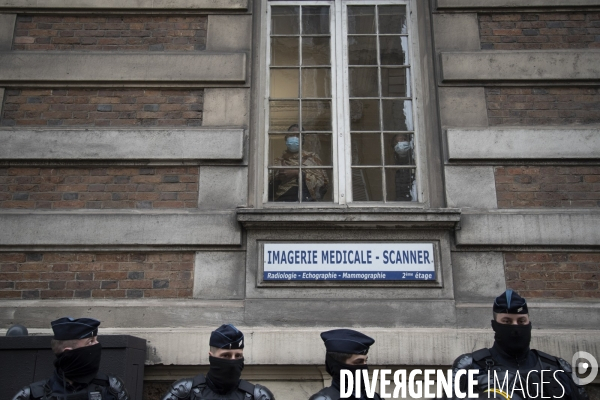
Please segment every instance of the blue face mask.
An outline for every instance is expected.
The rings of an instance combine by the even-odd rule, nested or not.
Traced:
[[[288,137],[287,139],[286,137],[286,142],[287,150],[290,152],[295,153],[299,151],[299,138],[297,137]]]
[[[402,155],[404,155],[409,151],[410,147],[410,143],[408,142],[397,142],[395,146],[395,150],[397,154]]]

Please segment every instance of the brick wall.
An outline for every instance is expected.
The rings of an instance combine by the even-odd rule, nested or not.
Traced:
[[[203,90],[153,90],[131,89],[24,89],[20,90],[6,90],[4,104],[0,121],[0,126],[58,126],[81,127],[88,126],[107,127],[155,126],[159,127],[200,126],[202,122]]]
[[[558,125],[581,124],[600,124],[600,87],[556,87],[518,88],[504,87],[502,88],[485,88],[489,125]]]
[[[6,299],[111,298],[192,298],[193,284],[194,253],[184,253],[0,253],[0,298]]]
[[[600,299],[599,281],[600,271],[600,253],[524,253],[505,253],[504,256],[507,287],[513,288],[526,298],[540,298],[587,299]]]
[[[507,13],[479,14],[479,21],[481,48],[485,50],[524,50],[547,49],[579,49],[583,48],[600,49],[600,12],[572,12],[570,13]]]
[[[149,16],[51,16],[44,15],[27,16],[20,15],[17,19],[13,46],[13,50],[33,50],[42,51],[65,50],[90,51],[200,51],[205,49],[206,41],[206,28],[207,20],[206,16],[183,17]]]
[[[494,168],[498,208],[528,208],[541,207],[588,208],[600,207],[600,166],[511,166]]]
[[[125,168],[112,167],[108,168],[0,168],[0,208],[61,209],[84,209],[167,208],[197,208],[199,167]]]

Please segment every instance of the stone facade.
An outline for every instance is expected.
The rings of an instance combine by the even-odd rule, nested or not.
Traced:
[[[526,295],[535,325],[533,346],[569,360],[578,349],[600,355],[598,295],[600,177],[599,13],[591,0],[439,0],[435,1],[407,0],[410,16],[411,97],[416,119],[420,201],[403,204],[346,204],[343,199],[325,204],[270,204],[265,194],[268,147],[284,145],[268,141],[268,1],[190,0],[97,2],[67,0],[58,9],[54,3],[0,0],[0,313],[0,334],[13,323],[24,323],[34,334],[47,333],[51,315],[93,316],[101,320],[104,333],[132,334],[148,340],[145,400],[156,400],[171,381],[207,370],[209,332],[222,323],[233,323],[247,334],[245,378],[268,385],[279,399],[302,400],[329,383],[319,331],[349,326],[373,336],[377,341],[369,354],[371,365],[447,368],[458,355],[493,343],[489,326],[492,299],[509,286]],[[262,245],[273,242],[294,243],[434,243],[437,280],[420,282],[267,282],[262,279]],[[346,149],[333,149],[334,197],[346,182],[339,162]],[[351,110],[352,118],[366,110]]]

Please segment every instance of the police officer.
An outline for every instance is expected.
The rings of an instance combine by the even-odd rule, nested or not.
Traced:
[[[126,400],[130,399],[122,381],[117,377],[99,372],[101,353],[101,345],[97,339],[99,321],[91,318],[74,319],[69,317],[65,317],[51,322],[54,336],[51,342],[52,349],[56,357],[54,362],[55,370],[53,375],[50,379],[37,382],[23,388],[14,396],[13,400],[31,400],[35,399],[54,400]]]
[[[364,369],[368,369],[367,364],[368,357],[367,354],[370,347],[375,341],[374,339],[357,331],[349,329],[336,329],[320,333],[321,338],[324,342],[326,349],[326,358],[325,362],[327,372],[332,376],[332,385],[323,389],[311,396],[309,400],[336,400],[340,399],[340,372],[342,369],[349,370],[355,377],[355,371]],[[367,399],[381,399],[376,392],[374,397],[367,397],[363,384],[361,387],[361,397],[350,397],[350,399],[364,400]]]
[[[224,324],[211,333],[209,357],[210,368],[206,376],[200,374],[193,378],[185,378],[173,383],[168,393],[163,396],[163,400],[210,400],[214,399],[229,400],[275,400],[274,395],[265,387],[258,384],[254,385],[240,378],[244,365],[243,351],[244,345],[244,334],[231,324]]]
[[[459,370],[478,370],[476,394],[483,399],[488,397],[504,400],[513,400],[550,398],[570,400],[587,400],[588,397],[583,387],[576,385],[572,378],[572,368],[566,360],[530,348],[532,325],[529,318],[526,300],[509,288],[494,300],[493,313],[494,318],[491,322],[496,337],[492,347],[459,356],[453,363],[453,372],[454,378]],[[463,374],[460,378],[460,388],[463,393],[467,393],[467,378]],[[453,398],[458,398],[455,392]]]

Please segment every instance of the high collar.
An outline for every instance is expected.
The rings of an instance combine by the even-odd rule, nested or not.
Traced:
[[[497,359],[507,366],[519,369],[526,367],[535,367],[536,363],[536,358],[534,353],[527,347],[527,350],[517,357],[514,357],[506,353],[495,341],[493,347],[490,349],[492,354],[493,358]]]

